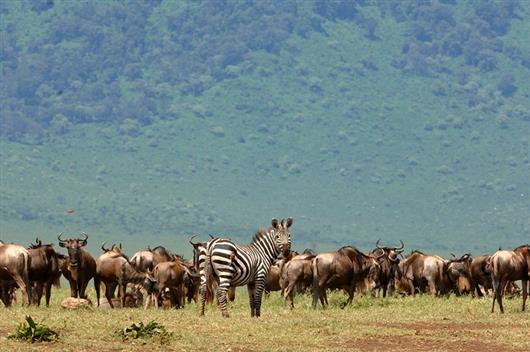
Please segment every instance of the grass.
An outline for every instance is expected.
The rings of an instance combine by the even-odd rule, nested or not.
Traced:
[[[345,298],[341,293],[330,294],[330,308],[312,310],[310,297],[304,296],[296,297],[296,308],[292,310],[284,304],[278,293],[273,293],[264,300],[261,319],[250,318],[246,291],[241,289],[231,308],[231,317],[225,320],[216,306],[207,307],[205,318],[198,317],[198,306],[193,303],[180,310],[146,310],[140,309],[100,310],[94,309],[74,311],[62,309],[59,302],[69,293],[65,288],[53,293],[51,308],[23,307],[17,304],[9,309],[2,308],[2,318],[0,324],[0,351],[50,349],[59,351],[87,350],[96,351],[107,351],[118,350],[139,351],[147,348],[153,351],[171,350],[184,351],[226,350],[237,351],[310,351],[323,350],[330,351],[355,350],[382,351],[407,350],[411,351],[434,350],[470,351],[487,350],[530,350],[528,335],[530,328],[529,312],[521,312],[521,299],[506,300],[506,314],[490,313],[491,299],[475,299],[464,297],[433,298],[429,296],[380,298],[356,297],[352,305],[344,309],[338,308]],[[52,345],[34,345],[6,339],[7,332],[13,331],[17,322],[29,314],[38,321],[45,320],[47,325],[62,336]],[[165,343],[158,339],[123,339],[114,332],[139,321],[155,321],[165,327],[171,336]]]

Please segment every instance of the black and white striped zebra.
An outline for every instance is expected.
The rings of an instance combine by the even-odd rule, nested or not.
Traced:
[[[291,246],[291,238],[289,230],[293,222],[292,218],[280,220],[273,219],[270,227],[265,230],[259,230],[254,237],[252,242],[247,245],[237,245],[228,239],[215,238],[205,244],[206,257],[201,275],[201,316],[204,315],[204,307],[208,281],[210,276],[220,281],[217,293],[218,300],[223,316],[228,317],[229,313],[227,305],[227,290],[231,287],[247,285],[251,311],[251,316],[259,317],[262,297],[268,272],[272,264],[282,253],[285,257],[289,254]]]

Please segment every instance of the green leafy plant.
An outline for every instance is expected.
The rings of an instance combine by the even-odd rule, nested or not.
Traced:
[[[13,339],[26,340],[32,343],[35,342],[50,342],[55,340],[59,337],[58,333],[52,330],[44,325],[40,323],[36,323],[30,315],[25,317],[26,322],[19,324],[16,331],[12,334],[8,335],[8,339]]]
[[[124,340],[144,339],[157,338],[162,342],[167,342],[172,335],[172,333],[167,331],[164,326],[154,321],[150,321],[149,323],[145,324],[142,322],[138,323],[134,323],[127,327],[123,329],[116,331],[116,335],[120,337]]]

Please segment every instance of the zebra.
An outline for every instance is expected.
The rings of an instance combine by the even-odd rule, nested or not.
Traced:
[[[273,219],[269,228],[258,230],[250,244],[246,245],[237,245],[228,239],[220,238],[215,238],[205,243],[204,246],[206,253],[203,269],[201,273],[201,308],[200,315],[204,317],[204,307],[206,298],[208,282],[211,276],[219,281],[217,296],[223,317],[229,317],[226,295],[228,288],[247,285],[251,312],[251,316],[260,317],[261,301],[266,282],[268,272],[272,264],[281,254],[285,257],[289,254],[291,246],[291,236],[289,230],[294,220],[290,217],[280,221]]]

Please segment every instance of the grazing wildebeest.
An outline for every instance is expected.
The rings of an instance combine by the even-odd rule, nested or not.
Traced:
[[[272,264],[280,255],[288,256],[291,246],[291,238],[289,230],[293,222],[292,218],[279,220],[273,219],[270,227],[265,230],[258,230],[251,243],[247,245],[236,245],[231,240],[218,238],[212,240],[207,249],[205,270],[212,273],[213,277],[220,280],[217,292],[218,301],[224,317],[229,317],[226,295],[230,285],[234,287],[247,285],[249,297],[251,316],[259,317],[261,313],[261,302],[268,272]],[[209,274],[201,275],[201,315],[204,315],[204,298],[206,279]]]
[[[452,291],[457,295],[472,293],[474,292],[475,286],[473,280],[471,276],[470,268],[472,259],[470,254],[465,254],[459,258],[457,258],[453,255],[454,258],[450,260],[446,263],[446,271],[447,285],[446,289]]]
[[[522,284],[523,298],[522,311],[525,311],[525,305],[528,293],[528,282],[530,274],[530,245],[526,244],[518,247],[512,251],[502,250],[496,252],[489,258],[485,269],[491,273],[492,284],[494,292],[491,312],[494,313],[495,299],[498,302],[501,313],[504,313],[502,301],[502,293],[503,289],[509,281],[514,281],[521,280]]]
[[[130,261],[134,268],[138,271],[145,272],[152,271],[157,264],[164,262],[171,261],[177,257],[177,256],[168,251],[167,249],[161,246],[158,246],[152,249],[149,247],[144,250],[136,252],[133,256]]]
[[[129,263],[128,259],[121,251],[121,247],[114,246],[109,250],[102,246],[104,253],[96,259],[96,273],[94,277],[94,281],[98,306],[100,301],[100,284],[102,281],[105,285],[105,296],[110,307],[114,307],[113,303],[114,293],[117,285],[119,289],[119,295],[122,299],[121,306],[126,308],[127,290],[127,283],[142,284],[148,287],[152,279],[148,273],[136,271],[133,266]]]
[[[327,299],[326,289],[344,289],[348,294],[348,300],[341,306],[344,307],[352,302],[357,283],[367,277],[372,275],[379,270],[378,258],[363,253],[356,248],[351,246],[345,246],[334,252],[322,253],[316,256],[313,260],[313,284],[312,289],[313,299],[312,306],[316,308],[319,298],[323,308],[328,304]]]
[[[394,288],[394,281],[397,275],[399,269],[398,266],[400,260],[399,259],[398,255],[402,253],[404,249],[404,243],[400,239],[401,247],[383,247],[379,245],[380,239],[376,243],[376,248],[372,252],[373,255],[379,255],[378,261],[380,265],[380,269],[378,277],[378,282],[376,282],[376,290],[381,288],[382,292],[382,296],[386,298],[387,290],[390,290],[390,295]],[[379,256],[381,253],[385,253],[383,256]]]
[[[36,243],[31,245],[28,251],[31,257],[31,263],[29,273],[30,282],[35,285],[35,291],[33,297],[35,302],[39,307],[44,289],[46,305],[48,307],[51,295],[51,288],[52,284],[60,288],[60,275],[58,255],[54,249],[52,244],[47,244],[43,245],[41,241],[37,237]]]
[[[294,308],[294,299],[295,287],[299,293],[303,291],[311,286],[313,279],[313,273],[312,262],[316,255],[312,253],[310,254],[305,253],[295,256],[283,266],[281,273],[281,278],[280,283],[284,290],[283,294],[285,301],[289,297],[291,304],[291,308]]]
[[[6,244],[0,241],[0,280],[4,280],[9,281],[14,280],[15,282],[22,291],[24,295],[24,299],[28,305],[32,303],[32,287],[29,278],[29,270],[31,266],[31,256],[27,249],[19,245],[11,244]],[[2,300],[6,305],[10,305],[11,301],[9,297],[9,290],[3,289],[3,298]],[[7,282],[5,285],[7,288]]]
[[[414,296],[417,288],[421,291],[428,285],[430,292],[434,296],[444,293],[445,289],[444,285],[446,265],[445,260],[438,256],[425,255],[425,254],[419,251],[414,251],[407,257],[399,262],[399,268],[403,279],[410,289],[410,293]]]
[[[83,233],[84,239],[72,238],[64,240],[60,237],[64,234],[62,233],[58,236],[59,246],[67,249],[68,256],[66,261],[61,269],[62,273],[67,272],[65,276],[69,280],[71,291],[71,297],[87,298],[86,293],[86,288],[89,282],[94,276],[96,272],[96,263],[94,259],[83,247],[87,245],[88,235]]]
[[[170,303],[166,306],[180,308],[184,307],[185,297],[185,287],[189,282],[191,274],[185,265],[179,260],[177,259],[173,261],[159,263],[154,269],[153,276],[157,283],[158,291],[156,302],[157,307],[159,304],[158,300],[161,299]]]
[[[479,298],[484,296],[480,287],[481,285],[484,289],[486,294],[492,288],[491,279],[491,274],[486,271],[487,260],[489,259],[490,255],[484,255],[473,258],[470,264],[470,274],[473,287],[475,293]]]

